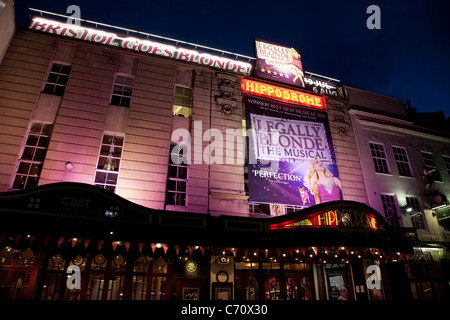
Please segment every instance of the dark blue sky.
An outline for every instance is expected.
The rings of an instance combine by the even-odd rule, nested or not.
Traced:
[[[140,1],[131,0],[121,1],[68,0],[52,1],[16,0],[17,25],[23,25],[29,7],[65,14],[68,5],[77,4],[81,10],[81,18],[133,29],[247,55],[254,56],[254,37],[297,48],[301,52],[304,70],[342,80],[340,85],[347,85],[411,101],[412,106],[423,112],[433,112],[444,109],[446,117],[450,117],[450,100],[446,96],[450,90],[449,72],[450,68],[450,1],[427,0],[423,1],[412,0],[388,1],[367,0],[329,1],[273,0],[248,1],[244,0],[212,1],[201,0],[181,1],[170,0]],[[369,30],[365,25],[370,15],[365,12],[371,4],[378,5],[381,10],[381,30]]]

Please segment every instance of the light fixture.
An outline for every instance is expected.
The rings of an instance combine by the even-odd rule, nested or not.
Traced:
[[[418,249],[422,251],[427,251],[425,250],[432,251],[439,251],[444,249],[440,247],[415,247],[413,248]]]
[[[404,211],[409,213],[413,211],[413,209],[411,205],[407,204],[404,206],[400,208],[404,210]]]
[[[232,106],[228,104],[223,104],[225,105],[222,105],[221,111],[226,114],[228,114],[232,113]]]
[[[73,168],[73,166],[72,162],[69,161],[65,163],[65,167],[67,171],[71,171]]]
[[[233,97],[233,92],[229,91],[223,91],[221,97],[224,99],[232,99]]]
[[[232,79],[222,79],[221,84],[221,85],[229,87],[231,87],[233,83]]]

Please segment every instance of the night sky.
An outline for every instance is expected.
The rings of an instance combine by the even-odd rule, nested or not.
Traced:
[[[405,102],[410,99],[412,106],[423,112],[433,112],[443,109],[446,117],[450,117],[450,100],[446,96],[450,88],[450,18],[450,0],[405,1],[351,0],[347,1],[294,1],[290,0],[264,1],[248,1],[244,0],[212,1],[201,0],[183,1],[169,0],[147,1],[115,1],[72,0],[46,1],[16,0],[16,25],[23,26],[30,7],[66,15],[66,7],[74,4],[80,6],[82,18],[168,37],[250,56],[254,56],[254,37],[298,49],[301,53],[304,70],[342,80],[340,85],[346,85],[398,98]],[[371,14],[366,13],[368,5],[378,5],[381,11],[381,29],[367,29],[366,22]]]

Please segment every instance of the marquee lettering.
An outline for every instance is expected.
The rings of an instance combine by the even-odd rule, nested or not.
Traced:
[[[342,228],[348,227],[375,230],[379,230],[378,222],[376,218],[373,214],[355,209],[335,209],[315,213],[299,219],[297,220],[291,220],[279,223],[270,224],[270,230],[286,229],[305,228]]]
[[[36,17],[32,21],[29,27],[32,30],[83,40],[110,46],[119,47],[139,52],[160,56],[167,58],[184,61],[237,73],[247,76],[251,74],[252,65],[250,63],[233,60],[223,57],[172,46],[144,39],[140,39],[131,37],[125,38],[120,37],[116,34],[78,26],[73,24],[66,24]]]
[[[69,196],[70,197],[65,197],[60,199],[60,203],[65,206],[68,207],[83,207],[88,208],[90,204],[92,201],[92,199],[88,198],[89,199],[71,197]]]
[[[248,79],[242,79],[241,88],[243,92],[265,97],[288,102],[304,106],[306,106],[318,109],[326,109],[325,104],[323,101],[322,97],[299,91],[276,86],[266,83],[255,81]]]

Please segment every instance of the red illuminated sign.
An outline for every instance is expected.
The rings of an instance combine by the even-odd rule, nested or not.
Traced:
[[[270,84],[252,80],[243,78],[241,84],[241,88],[242,92],[250,94],[273,99],[287,102],[318,109],[326,109],[325,103],[322,97],[299,91],[277,86]]]
[[[336,210],[327,210],[314,213],[301,218],[270,224],[270,230],[272,230],[306,228],[344,228],[348,227],[355,228],[367,229],[376,231],[379,230],[379,224],[376,218],[373,214],[354,209],[342,209]]]

